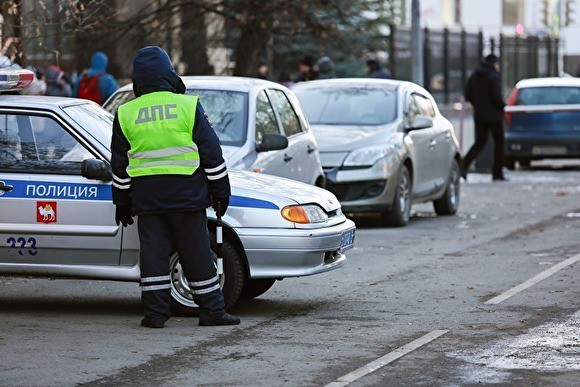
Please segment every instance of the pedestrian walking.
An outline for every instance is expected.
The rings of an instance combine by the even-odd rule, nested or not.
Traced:
[[[315,68],[317,69],[318,79],[329,79],[336,78],[336,74],[334,68],[335,66],[333,61],[327,56],[322,56],[317,62]]]
[[[101,105],[118,89],[118,84],[114,76],[106,72],[108,64],[108,58],[106,54],[100,51],[96,51],[91,58],[91,67],[82,73],[76,82],[74,88],[74,95],[79,98],[89,99]]]
[[[304,55],[299,62],[299,73],[297,77],[292,81],[295,83],[316,79],[316,74],[314,70],[314,61],[311,55]]]
[[[56,65],[52,64],[47,67],[44,74],[45,78],[46,88],[45,95],[49,96],[72,97],[72,88],[70,84],[67,80],[65,73],[61,68]]]
[[[494,157],[492,175],[493,181],[505,181],[506,179],[503,173],[504,151],[503,110],[505,104],[501,91],[501,81],[499,73],[499,59],[494,53],[485,57],[483,61],[468,79],[465,94],[466,100],[472,104],[474,109],[475,137],[475,142],[468,152],[463,161],[462,172],[462,177],[467,180],[467,173],[470,165],[485,146],[489,133],[491,133],[494,143]]]
[[[176,73],[167,53],[157,46],[148,46],[138,51],[133,63],[132,81],[135,99],[120,106],[114,119],[112,141],[113,201],[116,206],[116,223],[125,226],[133,223],[132,215],[137,215],[140,244],[141,291],[144,316],[140,325],[152,328],[162,328],[170,316],[171,283],[169,258],[174,246],[189,285],[193,300],[200,308],[199,325],[206,326],[240,324],[240,319],[227,313],[211,249],[207,224],[206,210],[211,204],[219,217],[225,213],[229,204],[230,188],[228,174],[219,141],[197,96],[183,95],[186,90],[184,83]]]
[[[367,73],[367,77],[372,78],[387,79],[391,79],[392,75],[390,71],[381,65],[378,59],[371,58],[366,61]]]

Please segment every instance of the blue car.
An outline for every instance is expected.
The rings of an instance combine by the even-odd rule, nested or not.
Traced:
[[[529,166],[532,160],[563,158],[580,158],[580,78],[539,78],[523,80],[517,83],[507,102],[505,109],[505,124],[506,166],[510,169],[515,168],[516,162],[523,166]]]

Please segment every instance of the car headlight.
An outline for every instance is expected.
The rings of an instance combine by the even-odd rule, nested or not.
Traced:
[[[298,223],[315,223],[324,222],[328,219],[328,215],[324,211],[323,209],[316,205],[293,205],[282,208],[281,213],[283,218],[291,222]]]
[[[371,166],[381,159],[395,152],[395,146],[392,144],[382,144],[380,145],[374,145],[366,147],[359,148],[354,150],[350,152],[343,163],[343,166]]]

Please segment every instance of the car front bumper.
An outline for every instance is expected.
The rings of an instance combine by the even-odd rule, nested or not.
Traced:
[[[519,159],[526,160],[530,160],[548,158],[575,158],[580,157],[580,137],[553,138],[524,136],[515,136],[506,133],[505,146],[505,154],[506,158],[517,160]]]
[[[333,226],[316,229],[275,229],[241,228],[235,230],[244,248],[248,260],[250,277],[254,279],[263,278],[280,278],[306,276],[325,272],[339,268],[346,263],[346,257],[344,253],[350,246],[345,249],[341,248],[341,241],[344,235],[355,230],[355,223],[346,218],[345,222]]]

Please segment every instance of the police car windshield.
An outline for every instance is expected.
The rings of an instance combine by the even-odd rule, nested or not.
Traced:
[[[222,145],[239,146],[243,145],[247,136],[248,102],[248,93],[225,90],[204,90],[188,89],[185,94],[195,95],[199,96],[199,100],[210,120],[214,130],[218,136]]]
[[[86,103],[64,107],[64,111],[80,126],[85,129],[87,134],[91,136],[104,147],[108,149],[111,142],[113,117],[110,113],[104,110],[100,107],[92,103]]]
[[[396,89],[352,87],[334,87],[310,88],[297,88],[293,90],[298,98],[310,123],[316,125],[350,125],[377,126],[387,124],[394,121],[396,117]]]

